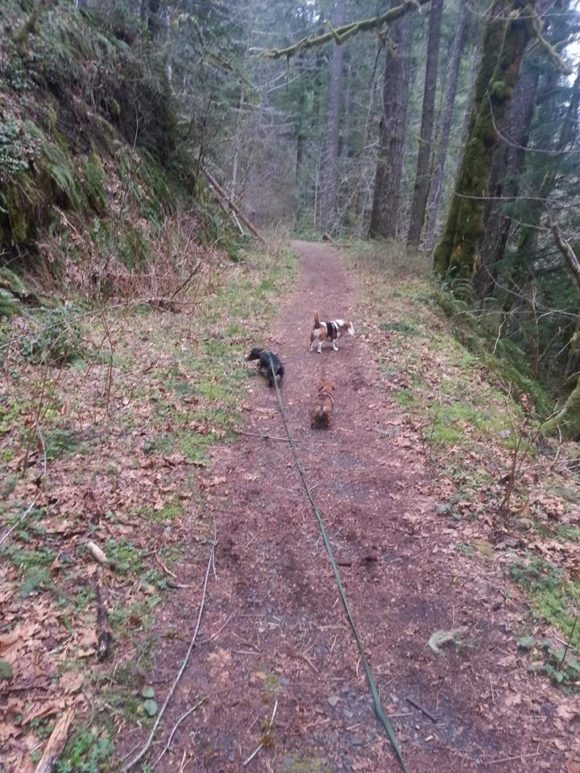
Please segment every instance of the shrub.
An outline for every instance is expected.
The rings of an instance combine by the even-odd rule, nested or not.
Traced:
[[[53,309],[40,311],[38,315],[32,318],[32,330],[24,337],[21,347],[21,353],[31,364],[46,364],[60,366],[66,364],[79,357],[83,350],[81,333],[77,317],[78,309],[72,305],[66,305]]]

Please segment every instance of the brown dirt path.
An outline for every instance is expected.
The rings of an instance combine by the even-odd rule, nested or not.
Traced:
[[[513,618],[527,614],[519,602],[506,606],[498,592],[499,576],[473,573],[473,562],[459,554],[448,560],[451,532],[437,514],[420,448],[399,433],[405,418],[389,397],[367,343],[360,337],[339,340],[340,352],[309,353],[308,342],[313,309],[323,318],[352,315],[356,326],[363,322],[357,304],[356,285],[329,246],[295,242],[301,261],[296,289],[283,301],[268,344],[278,351],[287,368],[282,393],[290,429],[299,444],[299,456],[329,532],[355,618],[385,706],[393,720],[409,771],[494,770],[565,770],[571,741],[555,725],[554,691],[545,678],[527,677],[525,661],[519,658],[512,626]],[[156,770],[237,771],[261,741],[264,725],[278,700],[272,746],[261,750],[245,769],[257,771],[395,771],[399,768],[374,714],[368,690],[315,521],[303,493],[286,443],[245,435],[234,446],[216,448],[211,474],[226,481],[212,488],[208,504],[217,529],[216,578],[210,582],[199,646],[195,651],[167,713],[156,749],[158,754],[176,720],[204,694],[208,700],[179,726],[170,748]],[[181,663],[198,609],[201,566],[190,568],[197,581],[191,590],[178,591],[155,627],[161,641],[154,682],[162,697]],[[246,432],[284,435],[274,393],[261,379],[253,378]],[[335,418],[329,432],[309,429],[310,404],[322,376],[337,385]],[[433,631],[467,625],[469,646],[459,650],[447,646],[438,657],[426,645]],[[436,723],[409,704],[410,697],[438,718]],[[168,629],[184,631],[178,639],[161,639]],[[125,740],[127,750],[144,737],[135,733]]]

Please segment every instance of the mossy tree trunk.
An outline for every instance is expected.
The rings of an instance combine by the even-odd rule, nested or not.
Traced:
[[[508,138],[507,142],[498,147],[493,159],[489,187],[491,198],[487,203],[484,215],[485,231],[481,246],[481,259],[473,280],[479,296],[483,298],[488,297],[495,288],[497,278],[498,266],[504,254],[510,233],[514,226],[513,218],[506,214],[505,203],[515,201],[518,194],[522,173],[525,167],[526,148],[535,107],[539,76],[539,67],[535,66],[522,73],[515,86],[511,103],[502,132],[503,136]]]
[[[498,144],[497,127],[501,126],[516,82],[525,49],[533,33],[532,17],[534,0],[528,4],[512,0],[496,0],[485,28],[482,55],[469,125],[467,139],[443,236],[435,251],[434,268],[441,275],[463,276],[472,277],[479,260],[479,250],[484,231],[483,215],[488,194],[493,155]]]

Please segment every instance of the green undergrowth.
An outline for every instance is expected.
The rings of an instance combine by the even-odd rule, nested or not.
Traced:
[[[195,178],[195,149],[180,140],[177,112],[161,59],[150,56],[134,33],[135,48],[127,40],[127,31],[122,23],[111,26],[94,7],[90,12],[71,3],[34,6],[25,0],[7,0],[0,6],[0,24],[6,33],[0,42],[0,103],[0,266],[5,263],[20,272],[32,272],[43,291],[72,291],[90,298],[133,294],[137,278],[154,274],[157,283],[163,285],[183,267],[183,255],[193,243],[214,243],[240,258],[241,240],[233,236],[229,222],[201,181]],[[0,318],[18,312],[13,295],[0,285]],[[40,357],[43,351],[36,344],[29,356]]]
[[[572,443],[558,448],[541,437],[540,421],[549,409],[549,395],[531,377],[525,363],[506,346],[493,345],[467,315],[467,306],[433,284],[427,257],[407,253],[398,244],[364,244],[351,249],[350,259],[359,276],[364,290],[364,304],[360,311],[362,331],[370,343],[391,398],[403,409],[406,423],[412,426],[440,497],[439,515],[455,522],[458,553],[494,563],[505,539],[520,546],[506,564],[510,577],[527,595],[536,620],[559,629],[563,637],[570,637],[578,604],[578,583],[573,578],[573,561],[578,535],[574,517],[579,482],[576,445]],[[538,553],[527,554],[525,546],[530,540]],[[573,641],[578,647],[578,631]]]
[[[56,316],[38,311],[5,326],[0,397],[0,457],[5,461],[0,476],[0,534],[15,526],[0,552],[8,573],[6,579],[12,595],[11,612],[0,622],[0,635],[35,620],[39,609],[53,621],[49,640],[32,633],[28,646],[34,647],[39,668],[62,657],[82,659],[87,695],[96,712],[90,728],[75,727],[58,769],[106,769],[100,761],[112,736],[104,732],[109,712],[115,724],[150,721],[137,692],[144,662],[157,656],[155,641],[143,650],[156,615],[171,589],[186,554],[188,565],[204,570],[213,533],[205,492],[215,484],[211,472],[212,458],[221,444],[234,442],[242,425],[242,413],[253,368],[244,360],[251,346],[265,344],[279,293],[291,282],[297,265],[291,253],[257,254],[247,251],[244,260],[233,264],[208,258],[198,284],[181,298],[181,312],[162,311],[147,304],[77,305]],[[98,664],[94,637],[97,595],[94,554],[88,543],[98,546],[109,563],[100,567],[115,655]],[[114,663],[137,660],[140,667],[124,677],[122,668],[110,675]],[[6,721],[19,721],[8,705]],[[101,711],[102,695],[113,711]],[[47,726],[41,723],[38,738],[43,741]],[[25,340],[39,341],[38,346],[22,346]],[[75,331],[70,345],[66,342],[69,329]],[[35,506],[27,510],[37,491]]]
[[[533,612],[538,619],[547,621],[557,627],[570,638],[570,642],[573,647],[580,650],[580,629],[574,625],[580,603],[580,582],[568,578],[564,570],[536,556],[530,556],[526,560],[518,561],[511,566],[511,575],[515,582],[526,591],[530,599]]]

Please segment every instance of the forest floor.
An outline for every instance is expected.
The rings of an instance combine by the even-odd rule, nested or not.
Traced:
[[[61,485],[37,497],[36,534],[20,536],[0,586],[9,632],[0,631],[0,655],[15,673],[1,730],[10,747],[6,770],[28,770],[33,726],[71,707],[89,717],[84,736],[77,736],[79,767],[69,746],[63,770],[101,770],[111,766],[109,745],[95,750],[103,712],[115,721],[115,761],[138,754],[180,669],[201,615],[200,632],[141,769],[204,771],[395,771],[399,766],[374,712],[366,680],[314,516],[306,499],[287,441],[275,393],[249,363],[233,368],[225,391],[211,375],[212,357],[252,343],[277,350],[287,369],[281,391],[283,407],[305,476],[325,522],[355,620],[386,712],[391,717],[408,770],[578,770],[577,706],[563,666],[546,671],[552,649],[565,635],[537,615],[540,595],[530,597],[529,554],[540,578],[574,562],[570,536],[579,513],[576,482],[567,450],[546,461],[517,457],[517,445],[489,442],[516,433],[517,410],[509,432],[487,413],[497,386],[458,344],[435,349],[437,317],[426,311],[423,320],[394,270],[381,300],[377,275],[360,273],[330,245],[295,242],[300,265],[294,285],[273,281],[264,310],[232,291],[227,302],[239,303],[237,328],[220,322],[218,305],[209,329],[165,316],[161,332],[147,315],[138,336],[161,347],[138,363],[136,382],[107,392],[101,423],[87,416],[83,439],[90,444],[101,430],[109,445],[84,484],[94,459],[66,456],[52,475]],[[116,606],[114,662],[89,675],[83,665],[95,652],[93,574],[64,638],[58,594],[42,620],[34,619],[42,605],[37,596],[80,551],[80,517],[93,523],[87,535],[107,549],[120,580],[101,578],[111,607]],[[48,573],[24,595],[12,587],[22,576],[23,544],[41,533],[70,542],[47,556]],[[323,318],[352,318],[357,335],[338,340],[339,350],[308,351],[313,310]],[[322,379],[336,384],[335,409],[329,430],[310,429],[310,407]],[[176,370],[171,358],[194,344],[205,347],[205,363],[191,365],[196,393],[188,389],[187,359]],[[515,458],[518,476],[513,499],[496,515],[505,487],[497,482]],[[216,427],[216,415],[196,410],[197,393],[219,404],[227,430]],[[146,392],[139,426],[122,421],[141,391]],[[230,430],[232,404],[241,405],[233,443],[218,442]],[[419,377],[427,390],[431,422],[421,421]],[[434,633],[454,631],[453,639],[434,651],[428,644]],[[117,361],[122,361],[123,325],[112,333]],[[32,652],[28,651],[40,625],[51,636]],[[127,596],[131,571],[141,576],[134,598]],[[193,448],[186,437],[192,430],[205,436],[202,446]],[[64,652],[68,660],[50,668],[47,656]],[[479,412],[465,407],[468,396],[479,400]],[[42,691],[24,703],[23,688]],[[150,526],[139,525],[147,503]],[[179,436],[168,434],[179,418]],[[49,692],[52,711],[42,708]],[[143,385],[151,372],[155,388]],[[388,300],[393,317],[379,305]],[[573,647],[561,654],[573,660]]]

